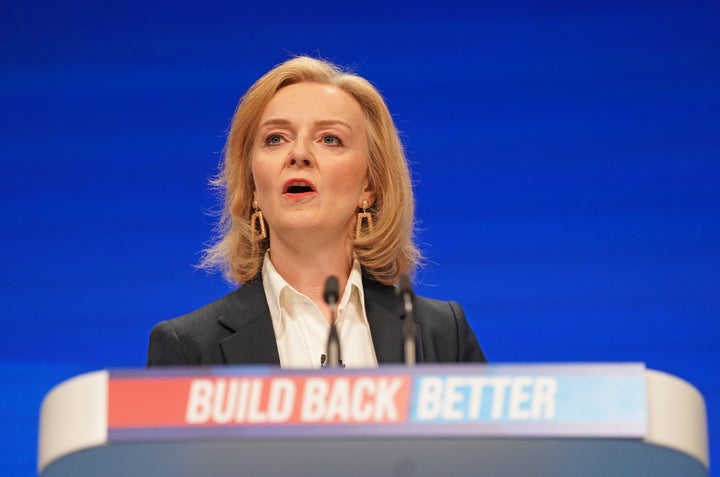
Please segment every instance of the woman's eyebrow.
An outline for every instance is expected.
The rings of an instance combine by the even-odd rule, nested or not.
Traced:
[[[291,125],[291,121],[287,119],[281,118],[271,118],[260,124],[260,127],[263,128],[269,126],[279,126],[283,127]]]
[[[346,128],[351,131],[354,131],[350,124],[342,120],[338,119],[325,119],[323,120],[318,120],[313,123],[316,127],[318,126],[322,127],[333,126],[342,126]],[[271,127],[287,127],[292,125],[292,121],[288,119],[282,118],[271,118],[260,124],[260,128]]]
[[[339,125],[344,127],[352,131],[353,129],[350,125],[344,121],[337,119],[329,119],[327,120],[319,120],[314,123],[315,125],[320,126],[335,126]]]

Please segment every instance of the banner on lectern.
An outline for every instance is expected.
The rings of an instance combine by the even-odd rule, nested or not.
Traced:
[[[179,439],[218,437],[258,438],[306,435],[312,437],[351,436],[354,432],[382,436],[519,436],[645,437],[647,427],[645,369],[642,364],[593,365],[591,374],[583,365],[496,366],[462,365],[385,366],[375,369],[280,370],[276,367],[159,368],[144,372],[111,371],[108,387],[108,436],[111,441],[166,438]]]

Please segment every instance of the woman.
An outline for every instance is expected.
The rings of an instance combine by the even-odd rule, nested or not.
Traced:
[[[298,56],[278,66],[259,79],[242,98],[234,116],[217,184],[226,196],[219,240],[206,253],[203,266],[223,269],[227,278],[242,286],[225,297],[187,315],[157,324],[151,333],[147,365],[279,364],[284,367],[319,368],[323,360],[332,317],[322,295],[328,276],[338,277],[340,294],[336,322],[342,350],[342,362],[349,367],[366,367],[403,362],[402,331],[404,309],[393,288],[399,275],[412,273],[420,258],[413,242],[414,203],[407,165],[396,128],[381,96],[368,81],[321,60]],[[458,303],[415,298],[417,362],[485,361],[483,354]]]

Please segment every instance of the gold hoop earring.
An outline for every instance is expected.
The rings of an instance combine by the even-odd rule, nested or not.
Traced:
[[[267,234],[265,224],[262,213],[259,208],[258,204],[256,200],[254,200],[252,206],[254,211],[251,215],[250,219],[250,223],[252,238],[254,241],[258,242],[266,238],[267,238]]]
[[[358,240],[362,237],[364,229],[371,233],[373,230],[374,223],[373,222],[373,218],[371,213],[367,211],[369,204],[367,200],[363,200],[362,207],[362,212],[358,212],[357,216],[356,229],[355,239]]]

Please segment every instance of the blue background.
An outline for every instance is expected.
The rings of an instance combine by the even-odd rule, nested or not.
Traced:
[[[240,2],[3,2],[0,11],[1,300],[0,343],[0,475],[34,476],[38,411],[42,397],[57,383],[79,373],[104,368],[144,366],[148,332],[155,322],[188,312],[227,293],[223,280],[192,268],[210,235],[217,202],[206,182],[216,170],[226,130],[239,96],[265,71],[294,54],[317,54],[344,65],[352,65],[382,90],[402,132],[416,180],[421,246],[430,261],[416,281],[419,294],[461,301],[489,358],[494,362],[640,361],[688,380],[700,389],[707,401],[713,459],[720,459],[718,361],[720,288],[720,5],[717,1],[491,2]]]

